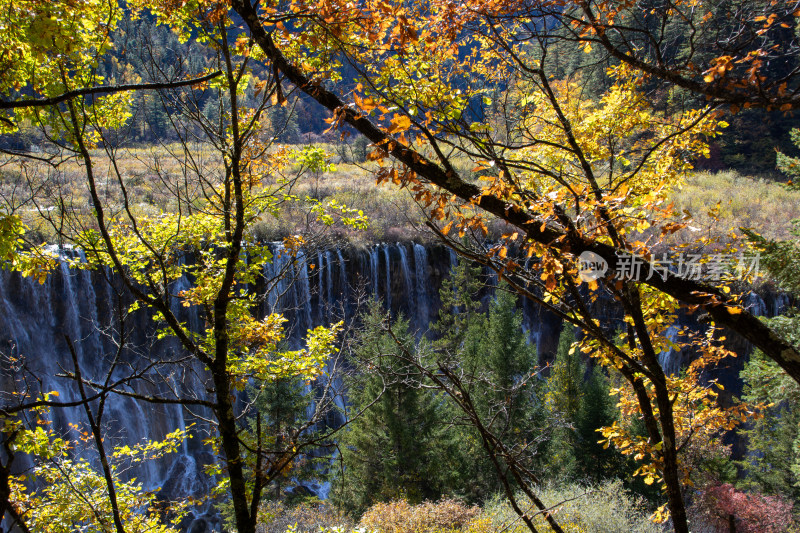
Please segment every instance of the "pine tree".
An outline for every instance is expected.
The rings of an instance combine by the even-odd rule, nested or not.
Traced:
[[[435,343],[435,347],[452,355],[462,350],[469,328],[480,328],[482,324],[475,323],[485,320],[485,316],[479,313],[481,305],[479,294],[484,285],[481,280],[481,268],[478,264],[474,266],[466,259],[459,257],[457,263],[451,268],[450,275],[442,284],[439,292],[441,305],[437,321],[430,328],[439,335],[439,340]]]
[[[575,455],[577,459],[577,473],[580,478],[598,482],[617,477],[626,478],[631,469],[626,458],[613,447],[606,448],[600,443],[601,435],[598,431],[601,427],[610,426],[619,417],[614,399],[609,395],[610,387],[609,380],[600,366],[595,366],[582,388],[581,404],[575,418]]]
[[[575,338],[574,329],[566,324],[559,337],[559,342],[555,359],[548,381],[547,392],[547,402],[552,405],[552,410],[557,411],[568,421],[574,422],[581,405],[583,380],[585,372],[585,366],[581,360],[579,351],[572,348]]]
[[[575,341],[575,330],[566,325],[560,336],[555,361],[545,387],[545,399],[550,419],[554,421],[553,434],[547,448],[548,474],[566,480],[589,480],[597,482],[616,477],[627,477],[631,469],[630,461],[612,447],[606,448],[598,442],[601,438],[598,429],[612,424],[618,417],[615,401],[609,394],[610,388],[609,380],[601,367],[597,366],[587,375],[586,365],[582,361],[579,350],[571,348]]]
[[[766,358],[760,351],[756,351],[745,365],[740,375],[744,381],[743,400],[754,404],[769,403],[769,407],[762,410],[763,418],[755,418],[743,433],[747,439],[748,455],[737,464],[749,474],[740,484],[744,488],[757,490],[764,493],[784,496],[796,501],[800,498],[800,414],[800,387],[778,367],[775,362]],[[800,340],[799,328],[800,320],[795,317],[778,317],[770,320],[772,326],[794,342]]]
[[[301,142],[300,131],[297,116],[291,111],[289,107],[279,106],[275,106],[270,114],[270,119],[274,136],[278,142],[286,144],[297,144]]]
[[[561,333],[554,363],[545,387],[545,401],[551,419],[555,421],[552,437],[548,445],[547,461],[549,475],[567,479],[576,477],[579,467],[576,453],[577,437],[575,429],[584,394],[582,388],[585,369],[578,350],[573,350],[572,346],[575,340],[574,329],[566,324]]]
[[[334,495],[335,504],[357,516],[374,503],[400,498],[416,503],[429,499],[436,499],[453,487],[452,480],[462,466],[456,463],[455,442],[443,417],[443,399],[428,388],[421,387],[411,366],[402,360],[402,349],[414,353],[417,349],[408,322],[401,317],[393,325],[401,346],[381,328],[385,317],[378,303],[372,303],[364,319],[364,326],[357,339],[354,360],[364,370],[350,384],[351,413],[367,410],[352,422],[343,436],[340,448],[342,467]]]
[[[497,290],[497,294],[489,309],[488,330],[484,334],[485,342],[485,356],[477,360],[482,364],[490,379],[489,395],[495,407],[501,407],[506,411],[505,424],[512,432],[521,433],[527,424],[526,418],[530,414],[531,390],[529,383],[536,360],[534,348],[528,345],[528,341],[522,327],[522,316],[516,306],[516,296],[509,292],[503,283]],[[481,332],[473,327],[475,333]]]
[[[290,435],[306,422],[308,409],[312,400],[312,392],[300,380],[284,378],[270,383],[264,383],[259,391],[251,391],[255,398],[256,411],[260,416],[260,423],[263,441],[272,442],[271,447],[277,450],[284,450],[291,446]],[[282,498],[288,480],[292,478],[320,478],[322,472],[314,468],[314,463],[308,454],[304,454],[283,471],[271,488],[271,497],[277,499]],[[251,431],[255,432],[258,425],[254,419],[251,423]]]
[[[468,384],[475,407],[484,425],[531,467],[538,448],[531,444],[539,437],[542,426],[532,385],[531,375],[536,361],[535,350],[528,345],[522,326],[522,317],[516,306],[516,298],[503,286],[499,287],[496,298],[490,303],[488,316],[480,311],[481,305],[478,294],[482,287],[479,276],[481,267],[472,267],[461,258],[451,277],[439,293],[443,303],[439,320],[432,328],[443,336],[436,343],[440,355],[451,365],[456,365]],[[461,452],[465,466],[461,495],[471,502],[483,501],[502,489],[495,469],[476,430],[466,421],[460,428]],[[457,407],[451,405],[452,420],[464,420],[464,415]]]

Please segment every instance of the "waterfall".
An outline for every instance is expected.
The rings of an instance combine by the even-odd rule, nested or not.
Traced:
[[[287,252],[286,254],[282,244],[276,244],[272,251],[273,256],[272,261],[263,265],[264,278],[266,283],[265,306],[264,314],[269,314],[277,312],[286,303],[286,299],[285,295],[288,287],[288,281],[285,275],[289,259]]]
[[[756,293],[750,292],[745,298],[744,303],[744,307],[752,314],[758,316],[767,316],[768,312],[767,307],[763,299]]]
[[[317,288],[318,298],[317,314],[320,324],[323,320],[325,315],[325,294],[323,288],[324,265],[323,260],[323,251],[317,251],[317,268],[318,290]]]
[[[58,301],[64,306],[63,317],[60,325],[66,336],[70,337],[70,341],[76,342],[75,348],[79,357],[82,356],[81,343],[77,343],[78,339],[82,338],[81,332],[79,315],[80,311],[78,297],[74,286],[74,282],[77,274],[70,269],[67,263],[63,261],[60,263],[61,279],[64,286],[63,295]],[[30,280],[26,279],[22,283],[30,283]]]
[[[74,383],[67,378],[57,378],[57,374],[72,371],[74,367],[67,339],[73,345],[81,371],[87,379],[103,379],[108,371],[103,365],[109,361],[116,348],[110,340],[106,343],[104,336],[111,330],[120,331],[120,318],[112,312],[99,313],[97,294],[115,297],[104,276],[82,269],[72,268],[64,259],[43,285],[14,273],[0,270],[0,300],[4,311],[0,319],[0,349],[4,354],[24,357],[28,366],[41,380],[41,391],[33,390],[33,394],[56,391],[61,402],[77,401],[80,396]],[[109,395],[106,401],[106,414],[103,421],[111,426],[105,437],[113,444],[134,444],[146,440],[159,440],[169,431],[187,426],[181,408],[143,404],[123,396]],[[166,359],[176,348],[175,342],[152,340],[153,326],[149,317],[144,317],[144,326],[127,324],[129,348],[121,354],[122,362],[136,367],[139,347],[146,347],[147,356]],[[51,409],[52,427],[63,437],[74,440],[86,425],[85,415],[80,407]],[[168,468],[170,459],[139,465],[129,473],[138,478],[148,490],[160,486],[162,473]],[[24,376],[9,376],[5,368],[1,378],[3,401],[13,403],[15,399],[9,395],[14,388],[14,381]],[[195,316],[191,309],[177,309],[181,320]],[[94,458],[91,447],[79,454],[90,460]],[[110,311],[117,307],[114,301],[102,302]],[[122,370],[118,369],[112,376],[112,380],[121,377]],[[193,387],[193,380],[187,380],[182,386]],[[182,452],[189,453],[185,445]],[[173,384],[178,376],[172,376]]]
[[[772,316],[776,316],[780,315],[786,311],[790,307],[791,303],[790,299],[788,295],[784,293],[780,293],[773,298],[773,303]]]
[[[414,252],[416,300],[417,304],[415,311],[417,322],[417,326],[420,331],[427,329],[429,322],[429,307],[428,284],[429,276],[427,251],[425,247],[416,243],[413,246]]]
[[[296,276],[298,280],[298,293],[299,295],[297,303],[302,312],[303,321],[300,330],[301,334],[313,327],[312,316],[310,283],[308,269],[308,264],[304,253],[300,251],[297,256],[296,267]]]
[[[359,267],[370,271],[360,273],[372,298],[384,297],[386,310],[408,312],[408,319],[417,330],[424,332],[439,310],[438,290],[441,283],[457,264],[457,255],[450,249],[426,247],[420,244],[383,243],[362,251],[339,249],[300,252],[294,258],[279,244],[270,245],[274,261],[263,266],[263,279],[257,284],[263,304],[257,313],[280,312],[294,322],[286,329],[292,332],[292,348],[298,348],[306,330],[333,319],[336,304],[351,318]],[[72,381],[54,376],[73,367],[65,336],[73,341],[83,370],[90,379],[104,378],[103,367],[114,347],[102,330],[120,330],[120,323],[113,310],[128,307],[133,297],[123,292],[110,274],[71,268],[65,259],[43,284],[8,271],[0,271],[0,351],[7,355],[25,356],[31,367],[43,378],[44,391],[59,391],[61,401],[79,398]],[[167,431],[186,427],[195,421],[192,414],[177,406],[155,406],[119,396],[109,396],[106,420],[117,425],[108,437],[115,443],[133,444],[145,439],[160,440]],[[161,462],[141,467],[133,473],[147,489],[164,486],[163,494],[178,497],[202,490],[202,462],[212,455],[196,438],[184,444],[177,457],[169,456]],[[126,365],[145,365],[142,354],[155,359],[178,358],[182,353],[179,343],[171,338],[155,341],[153,316],[142,310],[129,317],[126,326],[132,347],[124,356]],[[555,353],[561,322],[557,316],[530,302],[523,303],[524,324],[532,343],[536,343],[543,360]],[[137,383],[141,393],[164,394],[177,387],[180,393],[203,395],[207,389],[202,364],[163,373],[166,378],[160,385]],[[746,297],[746,306],[757,314],[778,314],[793,303],[785,294],[762,297],[752,293]],[[200,306],[183,307],[178,297],[169,302],[179,320],[198,333],[205,327]],[[85,425],[81,409],[54,409],[52,425],[68,435],[70,424]],[[682,361],[681,354],[666,350],[658,356],[666,372],[677,372]],[[0,368],[0,386],[6,402],[18,376],[10,376],[8,368]],[[192,287],[190,277],[185,276],[171,283],[169,290],[173,296]],[[335,389],[343,389],[342,376],[333,374],[332,362],[325,375]],[[674,341],[679,331],[678,323],[668,329],[667,336]],[[66,258],[80,258],[80,252],[67,250],[62,252]],[[324,496],[329,485],[320,482],[318,495]],[[340,396],[334,401],[344,413],[345,403]],[[598,305],[613,307],[605,300]]]
[[[487,289],[486,294],[484,297],[483,304],[488,307],[490,306],[492,302],[496,297],[496,293],[499,283],[499,277],[496,271],[489,267],[484,267],[483,272],[486,272],[486,283]]]
[[[326,271],[327,297],[326,303],[327,313],[327,317],[330,322],[333,318],[334,308],[335,302],[333,292],[333,265],[332,254],[329,250],[325,251]]]
[[[405,291],[409,321],[413,324],[414,315],[417,308],[415,300],[415,287],[412,281],[406,247],[402,244],[397,242],[397,247],[400,254],[400,264],[404,282],[404,287]]]
[[[672,347],[670,347],[658,354],[659,363],[667,376],[677,374],[680,370],[681,363],[680,352],[676,352]],[[676,324],[674,325],[670,325],[665,332],[664,335],[671,343],[676,343],[678,340],[678,335],[681,328]]]
[[[346,264],[341,249],[337,247],[336,251],[339,267],[339,294],[342,306],[342,313],[345,320],[349,315],[349,299],[348,297],[350,289],[348,285]]]
[[[392,306],[392,295],[391,272],[391,265],[390,258],[389,249],[388,245],[383,245],[383,250],[385,259],[386,273],[386,300],[385,304],[388,311],[391,312]]]
[[[370,272],[371,286],[373,298],[377,300],[379,297],[379,291],[378,287],[379,279],[379,246],[375,245],[370,248],[369,252]]]

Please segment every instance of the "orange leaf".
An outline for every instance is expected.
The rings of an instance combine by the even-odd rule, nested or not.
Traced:
[[[388,130],[389,133],[393,133],[408,130],[411,125],[411,120],[409,117],[402,115],[396,115],[392,118],[390,127]]]

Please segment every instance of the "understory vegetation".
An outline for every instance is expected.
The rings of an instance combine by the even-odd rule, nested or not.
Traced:
[[[502,498],[494,498],[480,508],[449,499],[410,505],[406,500],[393,500],[371,506],[357,522],[338,515],[330,506],[323,503],[306,503],[290,509],[273,505],[265,509],[264,520],[259,533],[283,533],[287,530],[306,533],[321,531],[327,533],[376,532],[399,533],[490,533],[500,531],[515,533],[527,530],[519,522],[519,518]],[[619,480],[593,485],[583,484],[549,485],[540,489],[543,500],[559,514],[564,531],[572,533],[614,533],[622,531],[637,533],[657,533],[663,529],[649,520],[646,506],[642,500],[626,491]],[[547,524],[540,515],[534,521],[541,531],[549,531]]]

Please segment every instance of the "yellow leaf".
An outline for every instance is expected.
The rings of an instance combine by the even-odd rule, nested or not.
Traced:
[[[388,130],[389,133],[394,133],[404,131],[409,129],[411,125],[411,120],[409,117],[402,115],[395,115],[391,121],[391,125]]]

